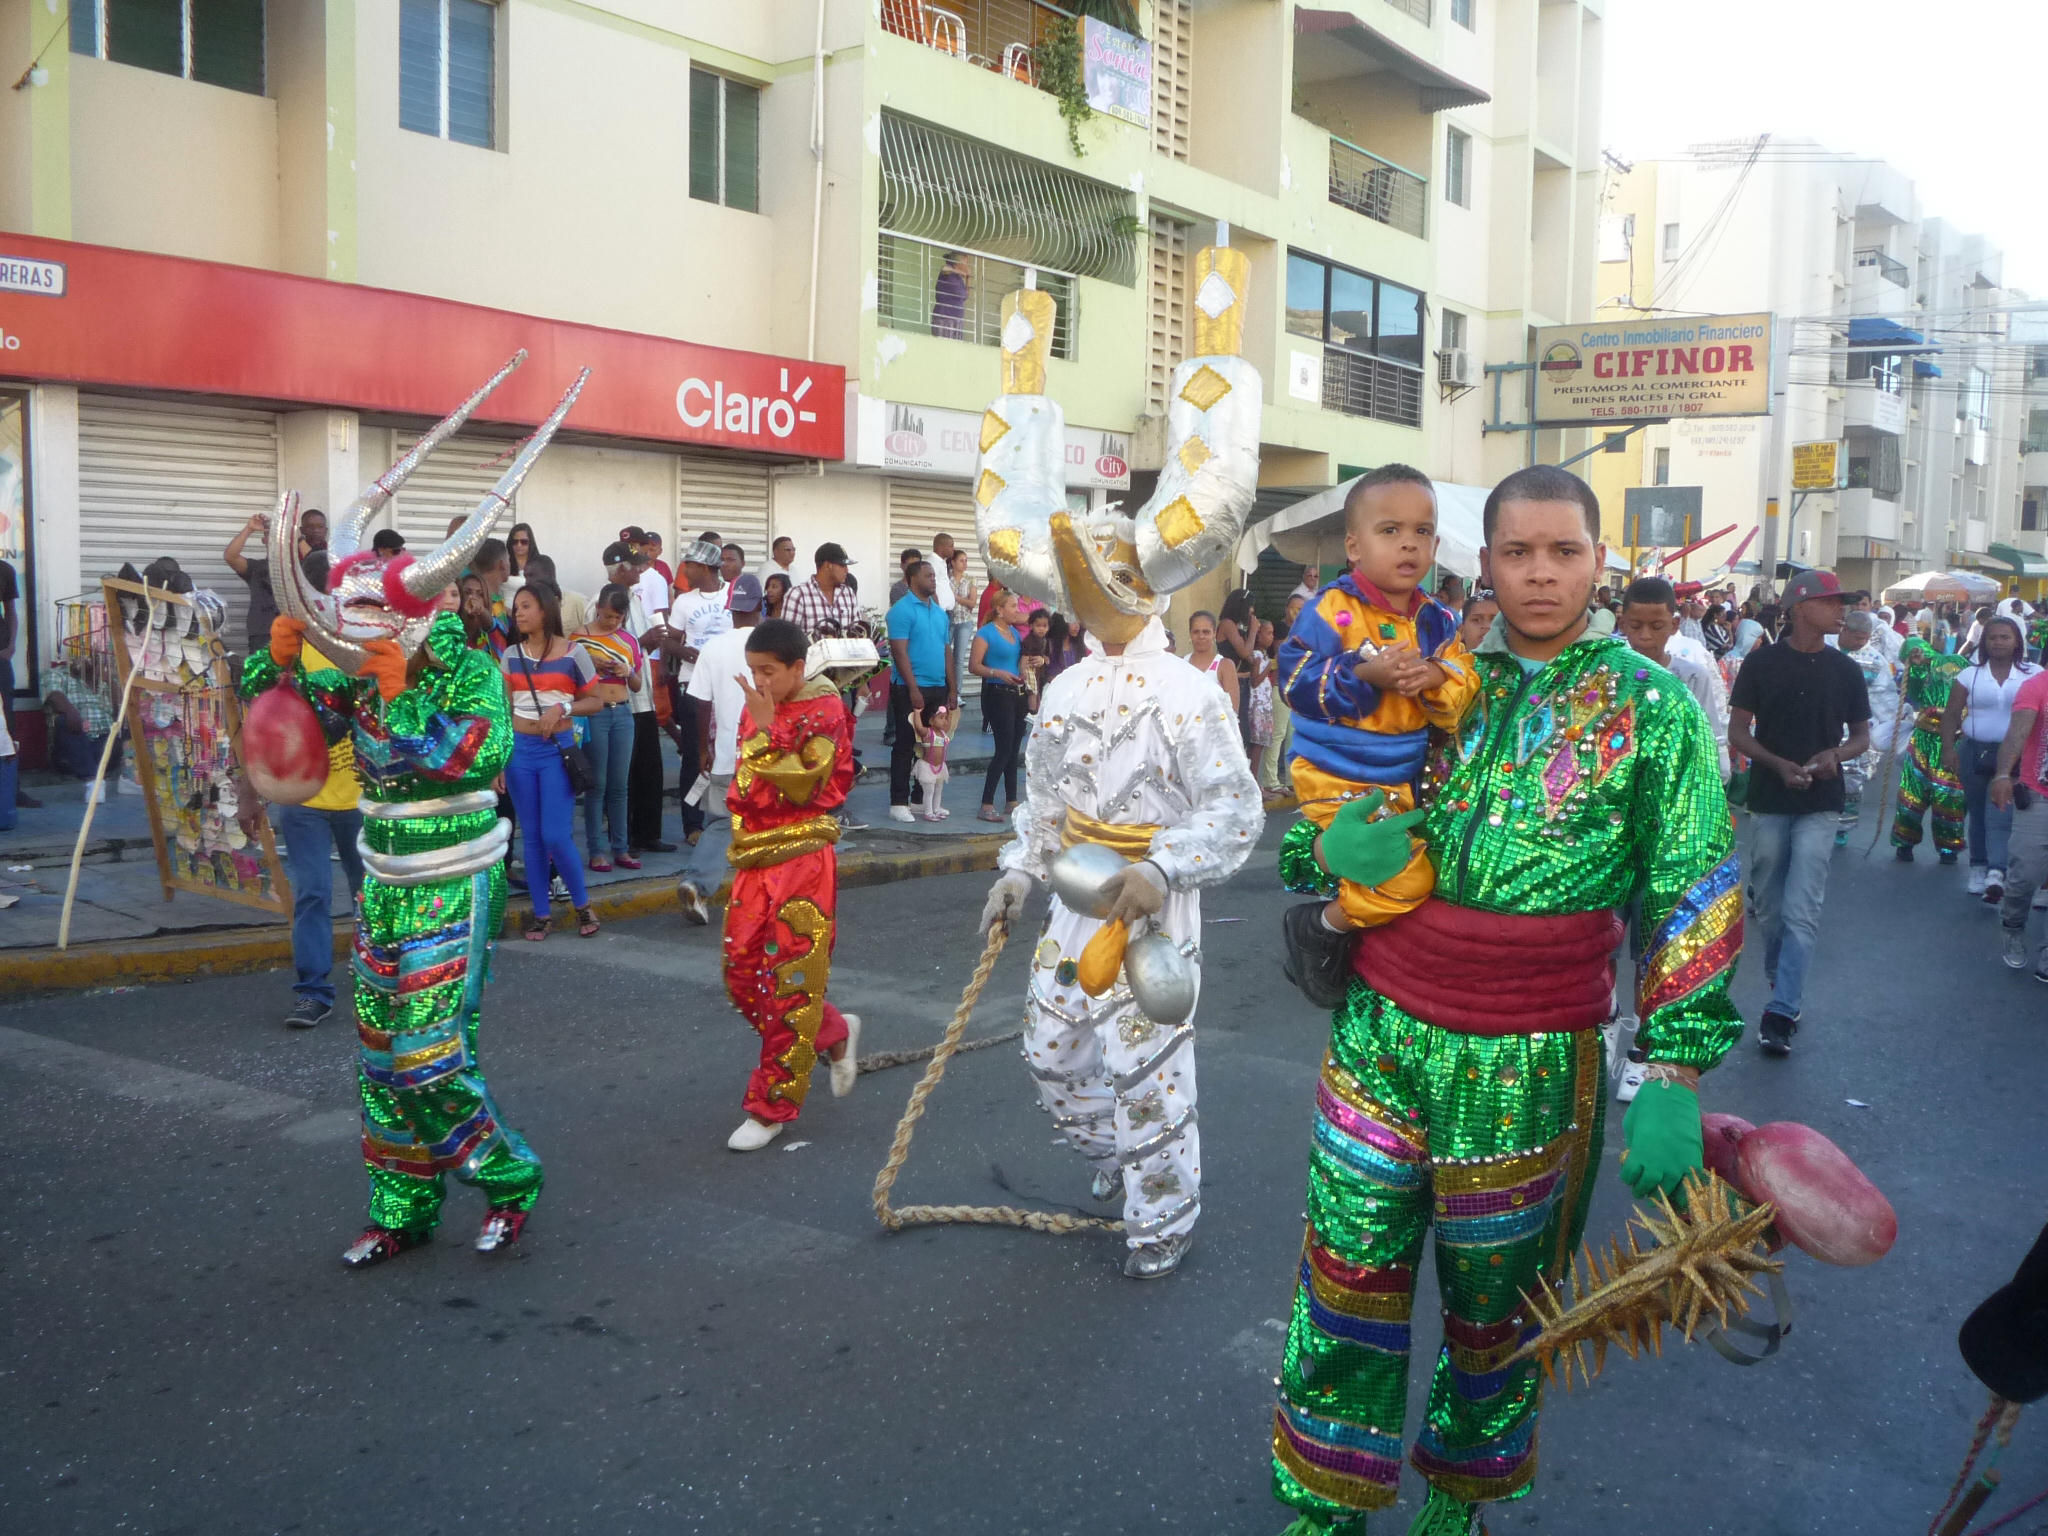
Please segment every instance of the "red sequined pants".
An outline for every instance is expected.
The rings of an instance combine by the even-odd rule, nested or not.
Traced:
[[[743,1104],[748,1115],[768,1123],[792,1122],[799,1116],[816,1059],[848,1038],[844,1017],[825,997],[835,932],[836,857],[828,848],[797,856],[777,865],[736,869],[724,925],[724,970],[728,995],[761,1036],[760,1063],[750,1077]]]

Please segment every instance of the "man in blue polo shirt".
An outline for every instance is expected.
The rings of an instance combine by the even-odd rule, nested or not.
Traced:
[[[957,652],[950,642],[950,616],[936,599],[936,576],[929,562],[919,561],[908,569],[908,591],[888,609],[886,628],[891,656],[890,720],[894,730],[891,760],[891,818],[902,823],[914,820],[910,805],[913,762],[917,743],[909,720],[915,715],[924,723],[928,703],[958,712]]]

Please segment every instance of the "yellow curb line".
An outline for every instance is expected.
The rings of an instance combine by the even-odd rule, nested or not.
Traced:
[[[64,991],[118,985],[142,985],[270,970],[291,960],[290,926],[276,924],[217,933],[155,936],[149,939],[0,952],[0,996],[16,997],[33,992]],[[838,863],[841,888],[886,884],[897,880],[994,869],[997,853],[1009,834],[968,834],[947,839],[941,849],[847,854]],[[591,904],[601,921],[617,921],[679,909],[674,876],[658,876],[612,883],[593,892]],[[353,925],[344,919],[334,928],[337,959],[352,953]],[[532,909],[529,901],[508,904],[506,932],[517,932]]]

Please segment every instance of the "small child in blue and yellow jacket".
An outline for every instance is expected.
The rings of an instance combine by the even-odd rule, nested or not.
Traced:
[[[1352,567],[1301,611],[1279,653],[1278,679],[1294,718],[1292,774],[1304,815],[1325,829],[1343,802],[1373,790],[1385,792],[1387,815],[1413,809],[1432,727],[1454,731],[1480,686],[1471,655],[1459,638],[1460,617],[1417,586],[1435,558],[1437,507],[1428,477],[1406,465],[1388,464],[1360,478],[1347,496],[1345,548]],[[1331,929],[1361,929],[1383,923],[1419,904],[1434,888],[1434,873],[1418,840],[1405,870],[1372,889],[1342,881],[1324,916]]]

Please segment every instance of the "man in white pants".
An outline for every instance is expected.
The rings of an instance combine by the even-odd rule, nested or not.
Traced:
[[[1056,1129],[1094,1165],[1096,1199],[1122,1191],[1128,1245],[1127,1274],[1148,1279],[1176,1268],[1201,1207],[1193,1017],[1169,1028],[1145,1017],[1122,979],[1100,997],[1088,997],[1077,980],[1083,950],[1106,921],[1150,919],[1200,966],[1200,886],[1224,881],[1244,864],[1263,825],[1263,807],[1228,702],[1209,678],[1166,650],[1163,625],[1152,618],[1134,641],[1110,653],[1091,630],[1088,655],[1049,685],[1026,751],[1026,795],[1016,813],[1017,838],[1003,849],[983,928],[1000,912],[1018,915],[1033,883],[1042,882],[1063,848],[1081,840],[1103,844],[1133,859],[1108,920],[1070,911],[1056,895],[1035,950],[1026,1006],[1025,1056]]]
[[[1033,882],[1045,880],[1062,849],[1091,842],[1130,861],[1107,882],[1108,914],[1102,921],[1069,909],[1057,895],[1035,949],[1026,1005],[1025,1056],[1058,1129],[1093,1165],[1098,1200],[1123,1190],[1127,1276],[1158,1279],[1179,1267],[1200,1209],[1200,1162],[1192,1015],[1166,1024],[1144,1013],[1118,963],[1096,976],[1096,996],[1080,985],[1084,952],[1107,922],[1135,939],[1149,921],[1199,966],[1199,887],[1229,878],[1255,846],[1265,814],[1229,702],[1204,675],[1168,651],[1162,618],[1168,595],[1230,555],[1255,492],[1262,383],[1239,353],[1249,262],[1242,252],[1209,248],[1197,256],[1194,353],[1173,375],[1166,462],[1153,498],[1138,511],[1069,512],[1064,481],[1064,427],[1059,407],[1043,393],[1055,305],[1043,291],[1011,295],[1002,328],[1004,393],[983,416],[977,526],[992,578],[1084,623],[1089,653],[1047,687],[1026,752],[1026,791],[981,923],[1018,922]]]

